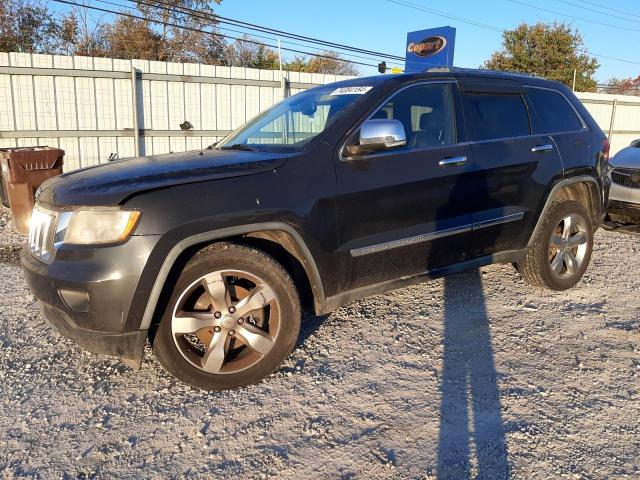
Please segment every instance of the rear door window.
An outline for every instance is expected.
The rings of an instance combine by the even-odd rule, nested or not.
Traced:
[[[521,94],[503,93],[484,93],[466,92],[463,96],[463,100],[468,134],[471,141],[479,141],[530,135],[530,124],[527,109]]]
[[[533,106],[537,118],[534,124],[534,129],[536,133],[545,134],[568,132],[579,130],[583,127],[582,123],[573,108],[562,94],[556,91],[546,89],[534,88],[529,88],[527,94]]]

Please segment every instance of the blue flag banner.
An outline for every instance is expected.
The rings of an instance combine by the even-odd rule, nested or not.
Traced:
[[[432,67],[444,67],[453,66],[456,28],[447,26],[412,32],[407,33],[407,44],[405,60],[405,72],[419,72]]]

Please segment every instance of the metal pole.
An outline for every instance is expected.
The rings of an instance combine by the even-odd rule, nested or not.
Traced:
[[[613,132],[614,127],[616,110],[617,104],[618,99],[616,97],[613,102],[610,123],[609,131],[608,136],[609,142],[611,145]]]
[[[279,69],[281,81],[281,87],[282,99],[288,98],[287,97],[287,80],[285,77],[282,67],[283,63],[282,62],[282,56],[281,43],[280,39],[277,40],[278,44],[278,51],[279,65]]]
[[[576,81],[577,69],[574,69],[573,76],[573,85],[572,89],[574,93],[575,91]]]
[[[142,156],[140,141],[140,133],[138,119],[138,106],[137,83],[137,69],[132,66],[131,77],[132,101],[133,129],[134,131],[133,139],[134,137],[134,151],[136,156]]]

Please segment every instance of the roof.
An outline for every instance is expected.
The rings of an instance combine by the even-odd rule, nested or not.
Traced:
[[[533,84],[537,84],[545,82],[558,82],[548,80],[543,77],[525,73],[484,69],[477,69],[454,67],[440,67],[427,69],[422,72],[397,74],[387,74],[364,77],[357,77],[339,82],[342,85],[363,85],[361,84],[375,85],[389,80],[396,79],[406,80],[412,78],[443,78],[478,77],[513,80]]]
[[[455,67],[437,67],[424,70],[425,73],[447,73],[456,75],[480,76],[524,79],[529,80],[533,78],[544,79],[543,77],[532,74],[512,71],[502,71],[487,69],[478,69]]]

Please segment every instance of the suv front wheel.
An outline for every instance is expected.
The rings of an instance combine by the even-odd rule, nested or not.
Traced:
[[[177,281],[172,297],[161,321],[154,339],[154,352],[165,369],[182,381],[203,389],[214,390],[233,388],[257,382],[277,369],[292,351],[298,337],[301,317],[299,297],[290,276],[279,263],[265,253],[250,247],[228,243],[220,243],[201,250],[188,262]]]
[[[524,260],[515,265],[527,283],[555,290],[563,290],[573,287],[580,279],[584,273],[589,263],[593,246],[593,229],[589,214],[583,205],[573,200],[561,200],[553,203],[545,216],[541,227],[537,233],[533,243],[528,249]]]

